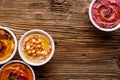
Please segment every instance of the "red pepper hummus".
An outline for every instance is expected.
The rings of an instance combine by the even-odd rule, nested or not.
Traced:
[[[8,65],[3,68],[2,68],[0,76],[0,80],[33,80],[33,75],[31,70],[30,69],[30,68],[23,64],[18,62],[13,63],[9,64]]]
[[[104,28],[108,29],[113,28],[119,24],[120,22],[120,0],[96,0],[92,7],[92,17],[96,24],[101,27]]]

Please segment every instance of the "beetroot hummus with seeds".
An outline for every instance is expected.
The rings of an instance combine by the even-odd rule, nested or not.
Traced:
[[[113,28],[119,24],[120,22],[120,0],[96,0],[92,7],[92,17],[96,24],[101,27],[104,28],[109,29]]]

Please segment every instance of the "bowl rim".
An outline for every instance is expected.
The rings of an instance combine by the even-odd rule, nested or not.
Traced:
[[[8,62],[9,61],[15,56],[17,49],[17,39],[14,33],[7,27],[0,26],[0,29],[7,31],[13,38],[15,44],[14,49],[14,50],[10,56],[6,59],[2,61],[0,61],[0,65],[1,65]]]
[[[92,10],[93,4],[94,4],[96,0],[92,0],[92,1],[89,7],[89,16],[90,20],[94,26],[95,27],[100,30],[103,31],[107,32],[114,31],[120,28],[120,23],[118,23],[115,27],[110,29],[106,29],[101,27],[96,24],[92,17]]]
[[[55,50],[55,45],[53,39],[50,35],[50,33],[49,35],[46,31],[38,29],[32,29],[34,30],[30,30],[24,33],[20,39],[18,47],[19,54],[22,60],[26,62],[28,64],[32,66],[41,66],[45,64],[51,60],[54,54]],[[26,36],[32,33],[35,33],[33,32],[38,32],[43,34],[43,35],[47,36],[50,41],[52,46],[52,50],[50,55],[45,61],[38,63],[34,63],[30,61],[29,61],[26,59],[25,58],[23,55],[22,51],[21,50],[22,42]]]
[[[33,80],[35,80],[35,73],[31,66],[20,60],[13,60],[11,61],[10,61],[3,65],[0,69],[0,75],[2,70],[5,66],[6,66],[12,63],[18,63],[16,62],[21,63],[28,67],[32,72],[33,76]]]

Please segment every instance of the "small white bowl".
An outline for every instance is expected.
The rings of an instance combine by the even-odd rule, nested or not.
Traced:
[[[17,63],[15,62],[21,63],[28,67],[31,71],[33,75],[33,80],[37,80],[35,78],[35,74],[32,68],[27,64],[22,61],[18,60],[13,60],[9,62],[2,66],[0,70],[0,75],[2,70],[2,69],[8,65],[13,63]]]
[[[15,35],[11,30],[6,27],[4,27],[0,26],[0,29],[7,31],[13,38],[15,45],[13,52],[10,57],[5,60],[1,61],[0,60],[0,65],[5,63],[11,60],[14,56],[17,50],[17,39]]]
[[[23,61],[24,61],[29,64],[33,66],[40,66],[45,64],[50,61],[50,60],[53,56],[54,55],[55,47],[54,42],[51,36],[46,32],[42,30],[36,29],[28,31],[20,38],[20,39],[18,47],[19,54]],[[49,56],[45,61],[38,63],[34,63],[30,61],[27,60],[24,55],[22,51],[22,43],[23,41],[29,34],[36,33],[36,32],[42,34],[47,37],[50,41],[51,42],[52,50]]]
[[[89,17],[92,23],[97,29],[107,32],[114,31],[120,28],[120,23],[116,26],[114,28],[106,29],[99,26],[95,23],[92,17],[92,7],[96,0],[92,0],[92,1],[89,7]]]

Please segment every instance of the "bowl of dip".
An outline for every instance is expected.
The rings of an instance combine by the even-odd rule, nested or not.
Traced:
[[[89,17],[93,25],[100,30],[105,31],[114,31],[120,28],[120,0],[93,0],[91,4],[90,3],[89,12]]]
[[[11,30],[6,27],[4,27],[0,26],[0,64],[3,64],[11,60],[14,56],[17,50],[17,40],[15,35]]]
[[[0,80],[35,80],[35,74],[33,70],[30,66],[23,62],[19,60],[14,60],[7,63],[8,64],[3,65],[0,71]]]
[[[46,32],[42,30],[36,29],[28,31],[20,38],[18,49],[20,57],[24,60],[22,61],[24,61],[29,64],[33,66],[40,66],[46,64],[52,57],[54,53],[55,47],[54,42],[51,36]]]

